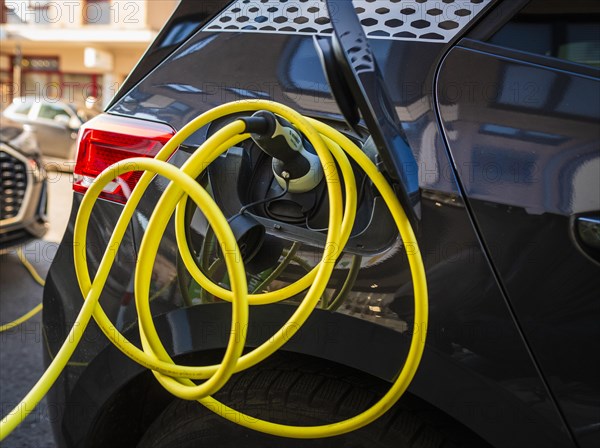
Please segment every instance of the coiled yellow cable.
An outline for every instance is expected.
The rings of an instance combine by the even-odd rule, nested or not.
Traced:
[[[24,399],[0,424],[0,440],[7,436],[40,401],[59,375],[71,356],[92,316],[107,337],[128,357],[151,370],[159,382],[175,396],[189,400],[196,400],[222,417],[249,428],[278,436],[298,438],[323,438],[350,432],[374,421],[396,403],[414,376],[422,355],[428,314],[427,286],[421,257],[413,230],[391,187],[367,156],[347,138],[334,129],[318,121],[305,117],[286,106],[263,99],[230,103],[217,107],[193,120],[183,128],[164,146],[155,159],[132,158],[107,168],[94,182],[82,200],[74,228],[74,243],[76,248],[86,248],[86,231],[94,204],[103,188],[116,177],[130,171],[146,170],[125,206],[112,234],[94,279],[90,278],[84,252],[75,252],[74,261],[80,288],[85,301],[66,341],[45,373]],[[415,327],[406,361],[398,377],[383,398],[369,409],[354,417],[337,423],[308,427],[283,425],[256,419],[229,408],[210,396],[220,389],[234,373],[258,364],[283,346],[308,319],[326,288],[338,257],[342,252],[351,232],[356,212],[356,189],[353,172],[347,154],[361,167],[372,181],[388,205],[404,243],[412,274],[415,302]],[[248,295],[245,271],[237,244],[226,219],[212,198],[195,180],[206,167],[224,151],[248,138],[243,121],[234,121],[214,134],[178,169],[164,161],[193,133],[218,118],[258,110],[268,110],[283,117],[297,127],[313,145],[323,165],[329,196],[330,213],[327,238],[322,259],[314,269],[296,282],[276,291]],[[185,265],[195,280],[211,294],[232,303],[232,321],[230,338],[222,363],[211,366],[181,366],[174,363],[163,346],[155,329],[149,305],[149,285],[158,247],[169,220],[174,212],[178,247]],[[122,238],[142,196],[156,173],[172,181],[159,200],[150,219],[141,244],[135,274],[135,295],[142,349],[136,347],[117,332],[98,302]],[[186,242],[184,228],[184,208],[186,195],[190,197],[205,215],[221,245],[232,289],[225,289],[206,278],[196,266]],[[249,306],[273,303],[285,300],[306,290],[305,298],[285,325],[262,345],[242,356]],[[345,201],[342,200],[341,179],[345,188]],[[193,380],[206,379],[198,386]],[[342,180],[339,175],[336,162],[340,168]]]

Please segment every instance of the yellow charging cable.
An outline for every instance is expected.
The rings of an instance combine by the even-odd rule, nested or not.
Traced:
[[[41,312],[43,308],[43,304],[40,303],[28,312],[16,319],[11,322],[6,324],[0,325],[0,333],[5,332],[22,324]],[[24,254],[22,248],[17,249],[17,255],[19,259],[22,264],[27,270],[33,279],[41,286],[45,286],[45,282],[43,278],[38,273],[33,265],[27,259]]]
[[[427,286],[423,264],[413,230],[392,188],[368,157],[350,140],[334,129],[318,121],[304,117],[285,105],[263,100],[230,102],[210,110],[187,124],[163,147],[155,159],[135,158],[114,164],[98,176],[81,202],[74,229],[74,246],[83,252],[75,251],[74,262],[79,285],[85,301],[66,341],[38,382],[22,401],[0,424],[0,440],[7,436],[36,406],[60,374],[79,342],[92,315],[106,336],[128,357],[152,371],[159,382],[174,395],[182,399],[195,400],[228,420],[255,430],[279,436],[297,438],[323,438],[350,432],[371,423],[391,408],[405,391],[415,374],[423,352],[428,314]],[[245,415],[228,407],[211,397],[236,373],[256,365],[281,348],[306,321],[319,302],[337,261],[350,235],[354,223],[357,201],[353,171],[347,156],[353,159],[372,181],[389,207],[405,246],[413,281],[415,305],[415,325],[409,350],[404,366],[388,392],[373,406],[359,415],[337,423],[307,427],[276,424]],[[323,165],[328,192],[330,213],[327,237],[321,261],[306,276],[279,290],[249,295],[245,271],[237,244],[226,219],[212,198],[195,180],[208,165],[227,149],[249,138],[243,121],[237,120],[225,126],[204,142],[179,170],[165,161],[194,132],[218,118],[260,110],[268,110],[288,120],[312,143]],[[177,243],[184,264],[196,282],[211,294],[232,304],[232,321],[230,338],[222,363],[210,366],[184,366],[175,364],[162,344],[154,326],[149,304],[149,287],[155,259],[162,236],[174,212]],[[159,200],[142,239],[134,279],[135,296],[142,349],[138,348],[117,332],[98,302],[122,238],[142,196],[156,173],[172,181]],[[105,185],[126,172],[145,170],[122,211],[93,281],[90,276],[85,255],[86,231],[94,204]],[[221,247],[231,285],[230,291],[209,280],[196,265],[185,238],[185,204],[188,196],[193,200],[209,222]],[[280,302],[307,290],[305,297],[289,320],[265,343],[242,356],[249,306]],[[342,199],[341,180],[345,189],[345,200]],[[207,380],[199,385],[192,380]]]

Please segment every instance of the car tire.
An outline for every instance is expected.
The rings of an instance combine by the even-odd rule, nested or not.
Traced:
[[[331,438],[310,440],[288,439],[260,433],[229,422],[194,401],[174,400],[150,426],[137,447],[144,448],[200,448],[204,447],[235,448],[241,447],[274,448],[332,448],[439,448],[487,446],[482,440],[467,431],[434,417],[436,413],[415,398],[407,395],[379,420],[355,432]],[[253,417],[290,425],[319,425],[339,421],[362,412],[379,399],[389,385],[359,372],[328,363],[304,357],[290,361],[289,357],[282,362],[272,361],[236,375],[215,397],[228,405]]]

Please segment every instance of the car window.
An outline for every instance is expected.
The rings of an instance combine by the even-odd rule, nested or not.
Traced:
[[[54,105],[43,104],[40,109],[38,117],[51,120],[54,120],[57,116],[62,115],[66,115],[70,117],[70,115],[64,108],[60,106]]]
[[[600,68],[600,2],[596,0],[532,0],[525,8],[490,38],[490,43],[522,51],[556,58],[568,61]]]
[[[15,103],[14,107],[12,110],[13,113],[19,115],[28,115],[33,105],[34,104],[29,102],[26,102],[22,103]]]

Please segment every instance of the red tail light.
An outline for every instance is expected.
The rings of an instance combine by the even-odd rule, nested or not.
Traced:
[[[91,120],[82,127],[79,135],[77,161],[73,172],[77,177],[73,187],[75,191],[85,193],[95,178],[107,167],[119,161],[134,157],[143,157],[154,158],[163,146],[171,139],[175,132],[170,126],[163,124],[124,117],[103,114]],[[141,177],[142,172],[129,172],[116,179],[106,187],[100,197],[114,202],[125,203],[129,195]]]

